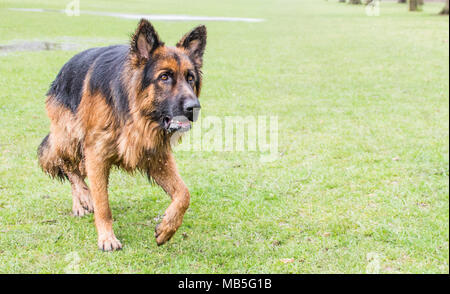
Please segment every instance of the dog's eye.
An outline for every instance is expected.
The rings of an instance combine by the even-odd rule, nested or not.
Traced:
[[[171,73],[168,72],[161,74],[159,77],[160,80],[164,82],[170,81],[170,80],[172,77]]]
[[[188,75],[187,80],[189,83],[195,82],[194,81],[194,77],[192,75]]]
[[[167,74],[163,74],[158,78],[163,81],[167,81],[169,79],[169,75]]]

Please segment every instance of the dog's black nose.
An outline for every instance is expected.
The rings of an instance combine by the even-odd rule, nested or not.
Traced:
[[[195,99],[189,98],[191,99],[186,99],[183,105],[183,109],[186,116],[190,121],[196,121],[198,116],[198,111],[200,110],[201,106],[199,102],[198,98],[193,98]]]

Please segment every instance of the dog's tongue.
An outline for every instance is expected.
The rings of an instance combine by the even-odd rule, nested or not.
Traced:
[[[172,119],[172,124],[175,124],[180,127],[184,128],[190,126],[190,122],[188,121],[173,121]]]
[[[171,131],[184,130],[188,130],[190,127],[191,126],[189,120],[182,120],[172,119],[170,122],[169,128]]]

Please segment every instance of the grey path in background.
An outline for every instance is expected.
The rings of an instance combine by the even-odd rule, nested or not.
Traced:
[[[108,16],[126,19],[139,19],[144,18],[150,20],[173,21],[213,21],[236,22],[261,22],[265,19],[253,18],[227,17],[220,17],[200,16],[178,15],[168,15],[146,14],[130,14],[110,12],[90,11],[85,11],[81,10],[79,14],[92,15]],[[50,12],[65,13],[65,10],[50,9],[28,8],[10,8],[10,10],[18,11],[37,12]]]
[[[49,42],[43,41],[26,41],[24,42],[19,42],[11,44],[5,45],[0,45],[0,56],[5,55],[10,52],[23,51],[40,51],[63,50],[77,50],[80,46],[76,44],[62,43]]]

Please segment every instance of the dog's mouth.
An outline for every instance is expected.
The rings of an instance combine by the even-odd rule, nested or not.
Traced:
[[[163,118],[163,125],[165,130],[169,133],[178,132],[176,131],[184,132],[189,131],[191,127],[191,123],[188,118],[187,118],[183,116],[177,116],[172,118],[167,116]]]

